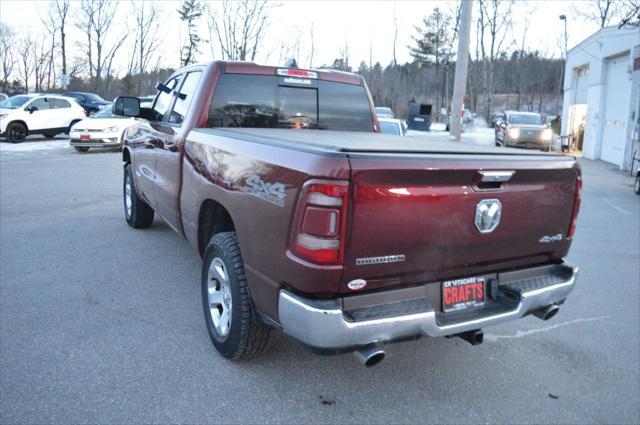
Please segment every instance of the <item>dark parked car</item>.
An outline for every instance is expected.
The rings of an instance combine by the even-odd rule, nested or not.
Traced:
[[[76,99],[79,104],[83,107],[89,116],[94,114],[104,107],[110,104],[110,102],[106,101],[96,94],[92,93],[76,92],[64,92],[63,95]]]

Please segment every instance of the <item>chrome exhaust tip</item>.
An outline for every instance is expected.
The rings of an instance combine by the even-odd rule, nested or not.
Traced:
[[[550,305],[532,312],[533,315],[542,320],[546,321],[554,317],[559,311],[559,307],[555,304],[550,304]]]
[[[354,354],[358,361],[366,367],[371,367],[376,365],[382,361],[385,358],[386,354],[384,350],[382,350],[378,344],[369,344],[361,349],[354,352]]]

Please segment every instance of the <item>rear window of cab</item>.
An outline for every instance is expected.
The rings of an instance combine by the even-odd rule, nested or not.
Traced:
[[[368,98],[364,86],[312,79],[276,76],[231,74],[222,74],[218,81],[208,116],[207,127],[293,128],[304,129],[320,129],[362,131],[373,131],[372,115]]]

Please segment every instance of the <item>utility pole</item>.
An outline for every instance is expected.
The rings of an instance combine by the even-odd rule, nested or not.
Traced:
[[[567,60],[568,35],[567,30],[567,16],[563,14],[559,16],[560,20],[564,21],[564,67],[561,67],[560,74],[559,85],[557,93],[556,106],[556,115],[558,115],[560,110],[560,99],[563,95],[564,89],[564,76]]]
[[[461,113],[463,109],[463,103],[466,90],[466,84],[468,68],[469,53],[470,35],[473,1],[471,0],[462,0],[460,17],[459,40],[457,54],[451,110],[450,135],[450,140],[460,143],[461,137]]]

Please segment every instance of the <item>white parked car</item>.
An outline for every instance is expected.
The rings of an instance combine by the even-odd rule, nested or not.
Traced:
[[[112,115],[112,111],[111,106],[107,106],[91,117],[83,120],[75,124],[69,133],[70,143],[78,152],[87,152],[90,148],[101,147],[122,147],[124,132],[131,124],[136,123],[134,118]]]
[[[385,134],[390,134],[404,136],[407,134],[407,126],[403,120],[386,118],[379,118],[379,121],[381,132]]]
[[[85,111],[74,99],[58,95],[40,94],[27,94],[13,96],[0,103],[0,136],[6,137],[10,142],[17,143],[22,141],[30,134],[42,134],[50,138],[60,133],[68,133],[71,126],[86,117]]]

